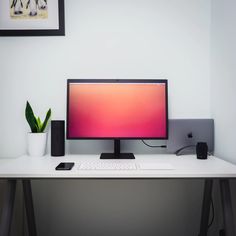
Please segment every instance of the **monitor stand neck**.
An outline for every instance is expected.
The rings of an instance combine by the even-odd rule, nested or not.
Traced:
[[[100,157],[100,159],[135,159],[134,154],[132,153],[121,153],[120,150],[120,139],[114,139],[114,153],[102,153]]]

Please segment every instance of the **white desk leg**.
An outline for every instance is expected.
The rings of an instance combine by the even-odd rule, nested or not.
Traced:
[[[229,179],[220,179],[220,185],[221,197],[223,212],[223,216],[225,231],[225,236],[235,236],[235,229],[233,213],[232,206],[230,191]]]
[[[12,217],[13,213],[15,196],[16,186],[16,180],[10,179],[12,180],[7,180],[7,188],[5,192],[4,200],[1,218],[0,225],[0,236],[6,236],[10,235],[10,231],[11,227]]]
[[[28,226],[29,234],[31,236],[37,236],[36,226],[35,219],[33,204],[33,202],[31,186],[30,180],[22,180],[23,186],[24,196],[26,212]]]
[[[204,192],[202,206],[201,220],[200,227],[200,232],[199,236],[207,236],[208,230],[208,226],[210,210],[211,200],[212,194],[213,180],[211,179],[205,179],[204,190]]]

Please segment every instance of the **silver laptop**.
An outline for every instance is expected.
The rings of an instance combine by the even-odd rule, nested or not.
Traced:
[[[169,138],[167,141],[167,153],[184,154],[192,154],[196,153],[196,144],[199,142],[206,142],[208,146],[208,152],[213,153],[214,149],[214,119],[169,119]]]

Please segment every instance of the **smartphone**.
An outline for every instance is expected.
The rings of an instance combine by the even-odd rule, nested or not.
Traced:
[[[62,162],[54,169],[59,170],[71,170],[73,168],[74,164],[74,162]]]

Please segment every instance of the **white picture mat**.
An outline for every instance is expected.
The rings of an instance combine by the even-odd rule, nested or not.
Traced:
[[[27,19],[18,19],[18,20],[10,18],[10,1],[8,0],[0,0],[0,30],[26,30],[43,29],[41,30],[48,29],[59,29],[59,25],[58,4],[58,0],[49,0],[48,3],[48,18],[46,19],[31,19],[33,20]]]

